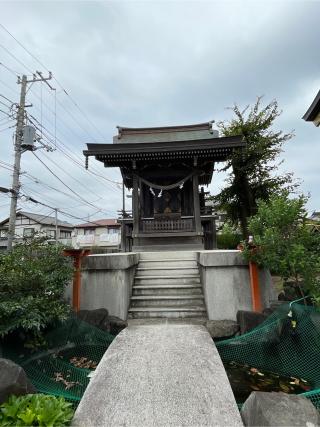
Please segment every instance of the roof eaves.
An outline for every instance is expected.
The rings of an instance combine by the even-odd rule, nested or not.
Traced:
[[[320,89],[319,91],[309,108],[302,118],[303,119],[306,121],[313,121],[317,116],[320,112]]]

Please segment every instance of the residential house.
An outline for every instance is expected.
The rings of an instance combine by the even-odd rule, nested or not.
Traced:
[[[103,248],[109,250],[119,250],[119,246],[121,241],[121,224],[115,219],[102,219],[98,220],[94,220],[83,224],[75,225],[75,235],[73,238],[73,246],[80,248],[88,248],[97,247],[101,249]]]
[[[306,121],[311,122],[313,122],[314,125],[318,127],[320,126],[320,89],[319,91],[309,108],[302,118]]]
[[[16,216],[15,233],[15,238],[14,242],[19,242],[25,237],[31,237],[36,234],[47,236],[50,240],[55,241],[56,239],[56,222],[55,217],[45,215],[26,212],[22,211],[18,211]],[[75,226],[65,221],[57,220],[57,227],[58,233],[57,240],[61,243],[67,246],[71,246],[72,240],[72,234]],[[7,247],[7,235],[9,223],[9,218],[7,218],[0,223],[0,250],[5,250]]]
[[[320,222],[320,211],[314,211],[309,218],[309,219],[313,221],[317,221]]]

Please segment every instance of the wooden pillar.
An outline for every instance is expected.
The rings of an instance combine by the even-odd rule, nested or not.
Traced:
[[[139,204],[138,183],[138,178],[134,173],[133,178],[133,184],[132,199],[132,203],[133,223],[133,238],[134,236],[135,238],[139,231]]]
[[[200,210],[199,189],[199,183],[198,174],[194,174],[192,182],[193,182],[193,197],[194,211],[195,231],[200,234],[202,231],[200,215]]]
[[[262,307],[260,290],[259,279],[259,272],[258,267],[256,263],[250,260],[249,264],[250,282],[252,301],[252,307],[253,311],[262,312]]]
[[[73,258],[74,272],[73,276],[72,305],[75,312],[78,312],[80,309],[80,303],[81,281],[81,261],[83,257],[90,254],[90,250],[82,249],[65,249],[63,252],[64,256],[70,256]]]

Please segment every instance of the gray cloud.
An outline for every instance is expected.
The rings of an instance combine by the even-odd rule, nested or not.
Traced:
[[[285,161],[280,170],[294,171],[296,176],[304,180],[302,187],[304,192],[311,192],[310,210],[319,209],[320,197],[317,179],[320,150],[318,129],[301,119],[320,86],[318,44],[320,3],[308,1],[233,1],[192,1],[62,2],[0,2],[1,21],[26,47],[50,69],[78,103],[95,126],[89,124],[65,95],[58,91],[57,97],[64,107],[76,117],[76,121],[58,104],[58,137],[80,158],[87,141],[110,142],[116,125],[145,126],[192,123],[212,119],[220,120],[230,118],[230,111],[225,109],[235,102],[243,106],[255,101],[256,96],[264,94],[266,103],[275,97],[284,111],[276,126],[286,132],[295,129],[296,137],[288,143],[283,154]],[[114,215],[121,206],[121,192],[86,174],[56,151],[47,155],[92,191],[85,189],[46,160],[65,182],[91,201],[102,198],[94,203]],[[66,191],[56,179],[50,176],[31,154],[24,154],[23,168],[51,185]],[[42,68],[4,32],[0,29],[0,42],[32,70]],[[0,83],[0,93],[18,100],[18,88],[12,75],[0,67],[0,78],[7,86]],[[53,97],[43,90],[43,124],[53,131]],[[12,163],[12,146],[9,133],[0,132],[2,159]],[[46,191],[45,196],[60,207],[75,206],[77,202],[53,191]],[[21,73],[27,71],[0,48],[0,61]],[[90,165],[108,178],[120,180],[119,171],[104,168],[92,159]],[[30,91],[29,100],[35,105],[28,110],[40,119],[40,100]],[[84,216],[95,213],[95,209],[82,206],[69,211],[78,216]],[[223,176],[216,173],[211,190],[216,193],[222,184]],[[10,178],[6,171],[0,171],[4,184],[9,186]],[[42,192],[40,185],[32,184],[28,190]],[[40,88],[34,85],[33,91],[40,97]],[[0,212],[3,218],[9,212],[7,207]],[[108,215],[99,212],[92,217],[97,218]],[[18,6],[21,14],[15,14]]]

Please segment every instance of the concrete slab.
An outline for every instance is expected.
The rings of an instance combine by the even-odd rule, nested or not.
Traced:
[[[206,329],[200,325],[163,323],[150,325],[130,326],[119,334],[108,349],[95,372],[75,414],[72,426],[86,427],[95,426],[175,426],[243,426],[222,362],[212,340]]]

